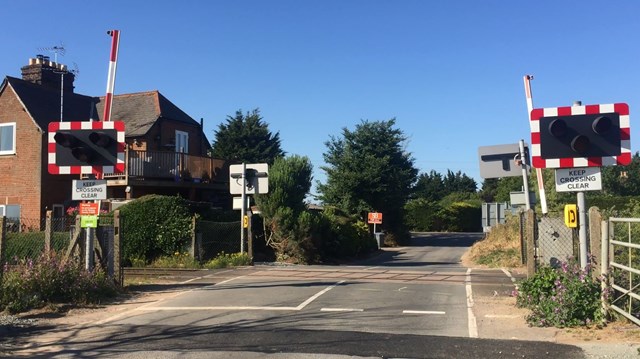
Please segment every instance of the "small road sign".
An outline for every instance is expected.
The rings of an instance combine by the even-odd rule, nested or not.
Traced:
[[[72,180],[72,200],[103,200],[107,198],[107,180]]]
[[[243,190],[243,186],[247,186],[244,193],[248,195],[253,194],[264,194],[268,193],[268,164],[264,163],[259,163],[257,164],[246,164],[244,176],[245,177],[244,184],[242,179],[243,175],[243,169],[241,164],[230,165],[230,194],[242,194]]]
[[[371,224],[382,224],[382,217],[383,217],[382,213],[375,212],[371,212],[369,213],[368,214],[368,223]]]
[[[98,222],[98,216],[81,216],[81,228],[97,228]]]
[[[565,225],[570,228],[576,228],[578,224],[577,207],[575,204],[567,204],[569,205],[565,205],[564,212]]]
[[[598,190],[602,190],[602,181],[600,167],[585,167],[583,168],[566,168],[556,169],[555,178],[557,192],[574,192]]]
[[[79,215],[84,216],[97,216],[99,213],[99,207],[98,203],[80,203],[79,206]]]

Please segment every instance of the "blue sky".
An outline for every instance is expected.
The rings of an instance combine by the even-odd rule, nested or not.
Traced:
[[[58,61],[79,68],[75,92],[96,96],[105,95],[110,43],[106,30],[119,29],[122,35],[114,94],[158,90],[196,120],[204,118],[206,136],[212,141],[217,125],[241,108],[244,112],[258,107],[271,130],[280,133],[283,148],[287,153],[309,156],[315,168],[314,179],[325,181],[322,155],[330,135],[340,135],[343,127],[353,129],[362,120],[387,120],[395,117],[397,125],[408,137],[407,148],[420,172],[459,170],[480,182],[477,147],[518,142],[521,138],[531,142],[522,76],[532,73],[533,107],[570,106],[575,99],[587,104],[626,102],[630,106],[632,152],[638,151],[638,127],[634,126],[635,110],[640,108],[636,84],[640,83],[640,1],[426,1],[303,0],[165,1],[73,1],[41,2],[0,0],[3,18],[1,74],[20,78],[20,67],[37,54],[54,55],[40,49],[63,45],[67,52]]]

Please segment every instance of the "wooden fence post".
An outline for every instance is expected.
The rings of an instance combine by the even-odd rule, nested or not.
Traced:
[[[597,206],[589,208],[589,241],[591,258],[590,258],[592,278],[598,278],[601,274],[601,266],[597,265],[601,261],[602,255],[602,250],[601,246],[602,240],[602,233],[601,229],[602,223],[602,216]]]
[[[526,237],[527,273],[527,277],[530,278],[535,275],[536,271],[536,246],[535,248],[536,223],[535,212],[532,210],[528,210],[526,213]]]
[[[197,251],[196,246],[197,248],[197,226],[198,222],[197,215],[194,215],[192,219],[191,234],[191,242],[189,250],[189,254],[192,258],[196,259]]]
[[[53,231],[52,220],[52,210],[46,210],[45,227],[44,248],[44,252],[48,255],[50,254],[51,250],[51,244]]]
[[[3,276],[4,266],[6,259],[5,247],[6,235],[6,218],[7,217],[4,216],[0,217],[0,284],[1,284],[3,280]]]
[[[121,267],[122,260],[121,241],[121,226],[120,215],[119,210],[115,210],[113,220],[114,229],[113,248],[113,273],[115,281],[121,286],[124,286],[124,274]]]

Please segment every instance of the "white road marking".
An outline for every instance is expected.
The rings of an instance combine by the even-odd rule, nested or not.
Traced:
[[[443,315],[447,313],[443,311],[429,311],[411,310],[403,310],[402,314],[432,314]]]
[[[321,311],[324,312],[361,312],[365,311],[363,309],[355,308],[321,308]]]
[[[500,269],[511,279],[511,280],[514,284],[517,290],[518,287],[516,283],[516,280],[507,269],[503,268]]]
[[[126,316],[130,316],[132,314],[136,311],[143,310],[147,310],[144,308],[151,308],[151,306],[162,300],[172,299],[178,296],[198,289],[199,288],[194,288],[187,291],[182,291],[178,292],[171,296],[160,300],[155,302],[150,302],[141,306],[104,319],[94,323],[99,325],[111,322]],[[215,286],[227,283],[231,281],[246,277],[246,275],[240,276],[228,279],[207,287],[215,287]]]
[[[301,310],[316,299],[327,292],[339,285],[345,282],[347,280],[342,280],[335,284],[324,289],[313,296],[309,298],[298,306],[297,308],[296,306],[296,310]]]
[[[217,275],[232,271],[233,270],[224,270],[226,271],[215,272],[217,273],[207,275],[205,276],[201,276],[184,281],[179,283],[180,284],[187,284],[193,281],[198,280],[204,278],[209,278],[214,276]]]
[[[266,311],[270,310],[277,311],[293,311],[297,310],[297,307],[272,307],[250,306],[210,306],[206,307],[151,307],[139,308],[136,310],[143,311],[199,311],[222,310],[236,311],[245,310],[262,310]]]
[[[465,281],[466,285],[466,294],[468,314],[468,322],[469,338],[478,338],[478,330],[477,325],[476,318],[473,312],[473,306],[474,304],[472,295],[471,276],[471,268],[467,268],[466,277]]]
[[[339,285],[345,282],[345,279],[322,290],[295,307],[281,307],[259,306],[212,306],[190,307],[152,307],[147,305],[134,309],[138,311],[196,311],[219,310],[240,311],[244,310],[249,311],[299,311],[306,307],[309,304],[325,293]],[[240,276],[229,280],[218,283],[219,284],[223,284],[235,279],[241,278]]]

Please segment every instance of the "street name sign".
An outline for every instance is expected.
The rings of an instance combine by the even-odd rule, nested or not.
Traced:
[[[72,200],[103,200],[107,198],[107,180],[73,180],[72,187]]]
[[[555,178],[557,192],[575,192],[597,190],[602,190],[602,181],[601,172],[599,167],[585,167],[583,168],[562,168],[556,169]]]

